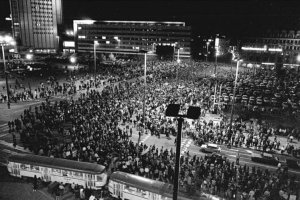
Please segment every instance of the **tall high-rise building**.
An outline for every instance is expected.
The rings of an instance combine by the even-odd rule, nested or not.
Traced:
[[[10,4],[12,19],[12,23],[13,35],[21,48],[27,48],[34,49],[35,52],[40,53],[54,53],[58,50],[59,44],[59,39],[58,28],[61,23],[62,25],[62,0],[10,0]]]

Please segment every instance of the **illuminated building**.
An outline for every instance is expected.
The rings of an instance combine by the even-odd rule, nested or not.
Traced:
[[[180,47],[180,57],[190,57],[191,30],[191,26],[186,26],[184,22],[165,22],[143,21],[105,21],[83,20],[74,20],[73,25],[75,40],[76,52],[93,52],[94,41],[98,42],[96,52],[123,54],[134,54],[140,50],[146,50],[154,53],[161,47],[167,47],[174,53]]]
[[[280,62],[292,64],[297,63],[296,59],[300,51],[300,31],[271,31],[269,30],[263,34],[256,36],[250,36],[242,38],[242,48],[241,48],[243,56],[246,60],[255,62],[259,63],[264,62]]]
[[[62,0],[10,0],[10,4],[11,12],[12,16],[13,34],[19,44],[18,45],[25,49],[32,49],[38,53],[55,53],[59,46],[58,26],[62,23]]]

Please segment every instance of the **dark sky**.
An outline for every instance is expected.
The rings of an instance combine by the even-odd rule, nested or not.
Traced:
[[[232,1],[224,0],[184,0],[180,1],[176,0],[171,1],[155,0],[137,0],[133,1],[117,0],[63,0],[63,8],[65,23],[70,25],[73,19],[86,19],[129,20],[181,21],[185,21],[192,26],[195,32],[201,34],[211,33],[212,34],[218,33],[235,36],[253,33],[270,28],[277,29],[300,29],[300,13],[299,9],[300,5],[300,1],[282,1],[250,0],[249,1],[237,0]],[[5,22],[4,18],[9,15],[9,7],[8,0],[0,0],[0,30],[9,29],[9,22]]]

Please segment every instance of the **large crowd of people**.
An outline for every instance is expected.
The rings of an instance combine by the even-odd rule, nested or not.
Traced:
[[[112,169],[132,173],[165,182],[173,182],[175,155],[172,149],[149,146],[132,142],[131,138],[134,128],[140,136],[143,128],[147,134],[162,136],[176,135],[177,121],[164,116],[168,103],[181,103],[183,111],[192,105],[201,107],[201,116],[205,116],[206,112],[214,112],[214,97],[216,84],[234,82],[231,73],[219,66],[219,72],[223,75],[218,82],[213,78],[199,76],[211,70],[209,63],[191,62],[182,63],[174,68],[174,62],[151,61],[147,64],[149,77],[147,77],[145,119],[143,119],[143,95],[144,88],[143,81],[139,79],[122,84],[127,80],[143,76],[143,68],[139,62],[120,64],[105,69],[101,74],[94,75],[71,76],[67,84],[62,85],[54,80],[47,83],[45,91],[53,91],[53,95],[60,93],[69,95],[81,91],[78,99],[50,102],[48,98],[41,105],[25,110],[21,118],[9,123],[10,132],[18,132],[24,147],[28,148],[36,154],[88,162],[96,162],[108,167],[115,156],[119,158]],[[243,166],[239,166],[223,157],[214,156],[206,157],[195,157],[187,154],[181,158],[181,170],[180,179],[181,189],[190,192],[194,190],[200,190],[232,199],[240,192],[249,199],[257,199],[262,196],[268,199],[275,199],[279,196],[295,193],[294,180],[285,170],[280,169],[276,172]],[[183,126],[183,132],[200,144],[210,141],[215,143],[249,147],[253,146],[264,151],[275,149],[280,149],[296,156],[300,152],[291,144],[283,147],[275,137],[272,141],[269,136],[279,135],[282,129],[264,125],[256,121],[246,122],[242,119],[235,119],[232,131],[229,131],[229,120],[226,112],[228,108],[220,106],[217,111],[222,117],[220,124],[198,120],[191,123],[186,122]],[[299,139],[299,129],[289,129],[283,134]],[[245,70],[241,72],[241,77],[247,77],[251,72]],[[199,70],[190,73],[191,68]],[[242,82],[238,90],[242,87]]]

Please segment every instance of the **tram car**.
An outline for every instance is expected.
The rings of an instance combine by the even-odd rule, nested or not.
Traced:
[[[108,185],[108,189],[112,197],[124,200],[172,200],[173,194],[173,185],[171,184],[165,183],[158,181],[135,175],[123,172],[118,171],[111,173],[110,179]],[[194,196],[185,195],[179,192],[178,197],[179,200],[187,200],[196,199],[192,197]]]
[[[26,154],[19,154],[17,155],[13,155],[8,159],[8,163],[7,167],[10,175],[18,177],[36,177],[41,179],[46,182],[51,182],[74,183],[86,187],[94,189],[101,189],[107,182],[107,175],[106,171],[105,166],[100,165],[92,163],[82,162],[57,158],[55,158]]]

